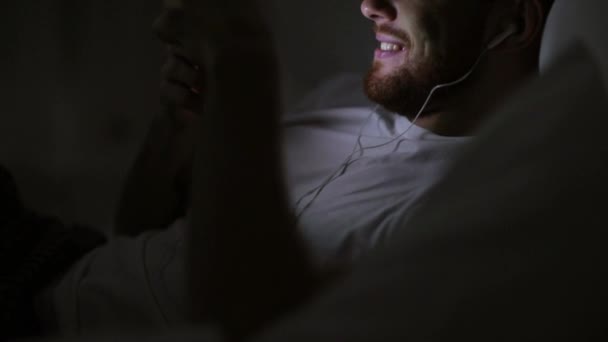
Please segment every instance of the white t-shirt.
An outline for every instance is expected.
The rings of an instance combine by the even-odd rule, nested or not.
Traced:
[[[379,111],[371,107],[333,107],[329,105],[324,109],[314,109],[285,116],[284,152],[290,196],[295,211],[301,214],[299,221],[302,234],[308,243],[316,260],[321,267],[351,262],[387,238],[396,226],[406,224],[401,220],[397,223],[394,218],[403,216],[421,194],[432,185],[456,149],[467,139],[441,137],[411,124],[404,118]],[[62,334],[83,334],[116,330],[125,331],[155,327],[162,331],[175,328],[185,321],[183,228],[187,223],[180,219],[165,231],[149,232],[135,238],[117,238],[83,258],[39,298],[44,318]],[[328,183],[328,177],[343,171],[343,164],[352,153],[352,163],[346,168],[341,176]],[[362,154],[352,152],[358,141],[365,149]],[[323,185],[322,191],[311,191]]]
[[[387,238],[394,226],[405,222],[394,222],[395,215],[408,210],[415,202],[439,177],[447,162],[451,160],[455,152],[468,138],[450,138],[438,136],[410,123],[407,119],[373,108],[360,107],[356,108],[340,108],[301,113],[288,119],[286,127],[288,139],[285,143],[285,158],[287,162],[288,186],[303,235],[307,240],[316,259],[322,265],[351,262]],[[325,120],[331,124],[318,125]]]

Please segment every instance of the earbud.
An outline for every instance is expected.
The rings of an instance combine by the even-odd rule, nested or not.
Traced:
[[[517,25],[513,23],[508,26],[508,27],[505,31],[494,38],[493,40],[489,42],[487,46],[487,50],[490,50],[495,48],[501,44],[508,38],[516,33],[517,33],[518,29]]]

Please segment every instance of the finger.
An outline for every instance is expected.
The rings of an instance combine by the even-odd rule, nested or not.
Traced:
[[[163,80],[161,83],[161,100],[164,105],[177,107],[180,108],[195,112],[199,112],[202,100],[200,94],[195,92],[186,84],[168,80]]]
[[[167,61],[163,67],[161,73],[164,79],[189,85],[189,87],[198,89],[200,86],[199,81],[203,78],[199,76],[201,72],[197,67],[192,66],[185,58],[176,55],[170,54],[167,59]]]
[[[179,7],[183,9],[185,14],[184,30],[195,36],[195,41],[205,40],[207,44],[214,46],[218,44],[221,46],[232,43],[231,38],[242,36],[247,37],[255,35],[259,32],[267,32],[267,23],[262,13],[268,10],[266,2],[258,0],[207,1],[193,0],[180,0]]]
[[[192,52],[186,51],[184,47],[177,45],[168,45],[167,49],[168,54],[174,56],[178,58],[188,66],[193,69],[195,70],[199,70],[199,63],[196,63],[192,56]]]

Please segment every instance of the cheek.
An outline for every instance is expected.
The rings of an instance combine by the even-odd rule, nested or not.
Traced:
[[[444,50],[441,56],[444,60],[450,64],[457,65],[464,64],[465,66],[474,62],[484,50],[483,43],[482,44],[483,39],[480,38],[481,32],[478,30],[470,29],[465,31],[454,31],[454,33],[448,36],[449,39],[444,44]]]
[[[438,19],[438,14],[428,13],[423,13],[412,23],[411,34],[413,43],[413,47],[411,53],[412,59],[420,63],[424,63],[425,60],[434,59],[435,56],[439,54],[443,54],[445,50],[446,37],[445,30],[442,24]]]

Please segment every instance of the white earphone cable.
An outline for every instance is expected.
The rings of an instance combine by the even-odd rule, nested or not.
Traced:
[[[438,85],[432,88],[423,105],[408,127],[404,131],[394,138],[384,143],[372,146],[363,147],[362,141],[363,131],[372,117],[379,109],[380,105],[375,106],[370,113],[369,116],[361,128],[352,152],[340,166],[324,181],[318,186],[307,192],[299,198],[295,205],[296,213],[296,218],[298,221],[304,212],[309,209],[324,189],[331,183],[343,175],[350,165],[362,158],[365,151],[386,146],[398,140],[411,130],[428,105],[436,91],[445,88],[457,85],[468,79],[476,69],[486,53],[497,45],[496,42],[493,42],[485,48],[472,66],[463,76],[456,80],[448,83]],[[314,194],[313,198],[298,212],[297,209],[305,198]],[[398,142],[392,153],[395,153],[403,141],[407,140],[407,137]],[[353,156],[358,153],[360,157],[353,159]],[[504,41],[508,36],[500,37]]]

